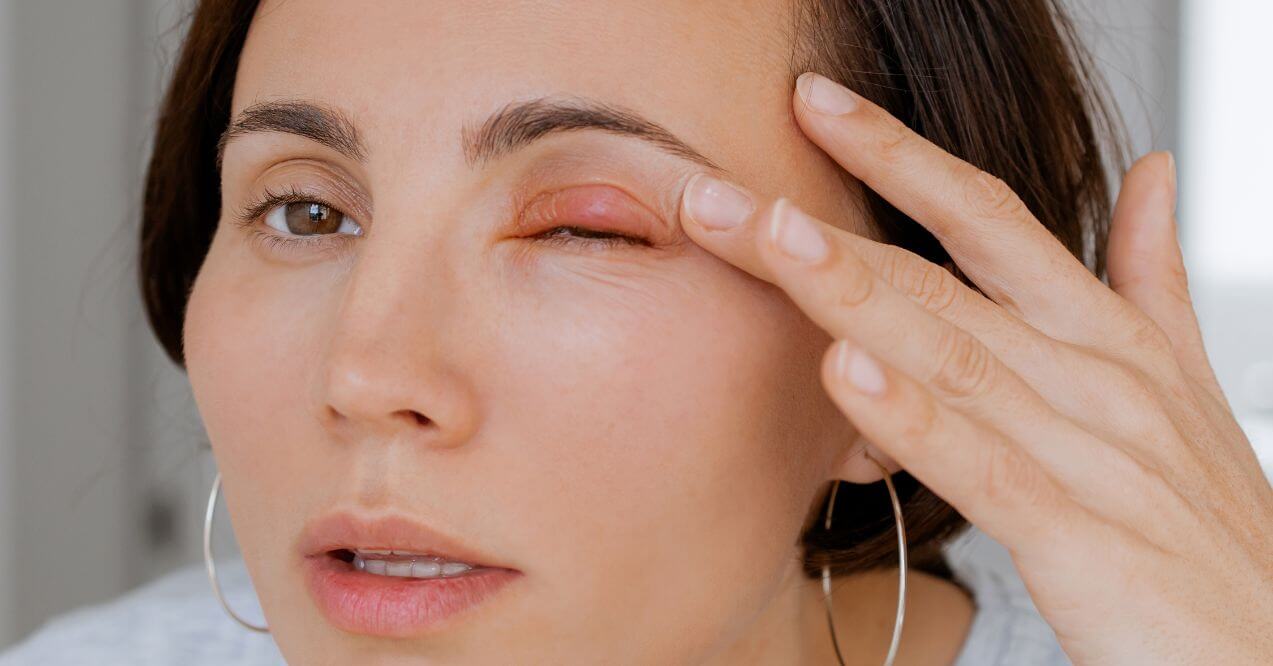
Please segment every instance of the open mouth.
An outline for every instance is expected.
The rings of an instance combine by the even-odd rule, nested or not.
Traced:
[[[390,637],[416,637],[444,630],[466,620],[477,621],[476,608],[523,576],[520,570],[507,566],[500,555],[473,548],[458,539],[404,516],[387,516],[371,519],[347,512],[335,512],[309,522],[295,545],[301,558],[308,591],[322,613],[334,626],[352,633]]]
[[[469,576],[481,573],[492,568],[460,561],[451,560],[434,555],[384,550],[338,548],[326,552],[327,556],[344,563],[350,570],[362,572],[369,575],[423,580]]]

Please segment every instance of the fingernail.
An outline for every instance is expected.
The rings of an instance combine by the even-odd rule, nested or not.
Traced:
[[[770,230],[770,240],[784,254],[793,259],[806,264],[815,264],[825,259],[829,251],[829,247],[822,233],[817,227],[819,223],[792,204],[784,196],[775,203]]]
[[[821,113],[832,115],[842,115],[855,109],[858,104],[858,96],[846,88],[826,77],[814,72],[804,72],[797,80],[797,88],[804,102],[811,108]]]
[[[685,201],[686,210],[695,222],[705,227],[722,230],[735,227],[747,219],[755,209],[755,202],[745,191],[725,181],[700,173],[694,176],[686,186]]]
[[[836,353],[836,372],[859,391],[871,395],[879,395],[883,393],[886,387],[886,381],[884,373],[878,362],[862,349],[842,339],[837,342],[839,348]]]

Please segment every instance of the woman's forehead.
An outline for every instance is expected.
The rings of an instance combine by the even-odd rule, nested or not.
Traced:
[[[781,0],[592,0],[569,2],[516,2],[483,0],[352,3],[345,0],[265,0],[254,17],[244,57],[255,63],[257,54],[269,56],[261,75],[289,81],[319,80],[330,83],[357,84],[359,90],[399,90],[405,83],[448,90],[480,86],[550,86],[665,98],[678,89],[714,90],[713,81],[736,87],[790,75],[789,11]]]
[[[555,2],[468,0],[462,2],[410,0],[351,3],[345,0],[264,0],[254,18],[236,75],[233,110],[236,115],[251,105],[270,99],[310,100],[336,108],[355,119],[371,145],[402,140],[404,132],[429,132],[428,124],[450,133],[516,100],[580,97],[632,111],[669,130],[688,145],[728,145],[742,131],[761,141],[789,118],[790,85],[789,9],[783,0],[635,0]]]

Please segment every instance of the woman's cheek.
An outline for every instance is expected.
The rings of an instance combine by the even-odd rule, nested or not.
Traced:
[[[685,609],[687,618],[714,617],[735,612],[715,605],[761,606],[764,598],[739,598],[739,589],[759,589],[786,563],[805,509],[799,484],[805,479],[784,440],[791,428],[783,407],[792,397],[792,333],[800,328],[789,304],[734,272],[718,271],[712,266],[643,265],[561,258],[507,287],[503,374],[497,393],[516,405],[517,421],[509,427],[528,434],[530,454],[520,461],[519,496],[552,510],[539,511],[536,528],[588,543],[602,552],[556,554],[553,565],[588,584],[578,590],[582,603],[603,606],[619,603],[630,609],[667,598],[608,587],[607,577],[614,568],[627,569],[631,588],[702,591],[700,607]],[[715,572],[716,579],[752,583],[714,596],[700,575],[705,569]],[[791,538],[773,538],[775,525],[788,525]],[[603,570],[595,568],[597,558],[615,565]],[[721,542],[737,543],[738,549],[720,550]]]
[[[558,415],[552,422],[605,431],[606,437],[587,431],[562,440],[592,450],[615,447],[604,454],[614,460],[626,459],[630,470],[649,465],[670,481],[675,467],[696,475],[700,466],[744,464],[736,454],[748,452],[759,429],[753,427],[780,399],[771,389],[790,371],[781,314],[791,309],[736,271],[726,271],[698,259],[664,260],[602,255],[598,257],[545,256],[515,281],[503,286],[503,338],[507,392],[522,386],[521,399],[542,403],[530,413]],[[715,439],[731,439],[730,451],[717,450]],[[648,250],[616,250],[634,255]]]
[[[649,250],[624,249],[601,252],[600,256],[576,256],[558,251],[533,250],[539,255],[512,280],[496,289],[500,309],[506,312],[500,344],[507,344],[514,364],[525,364],[517,380],[542,390],[544,396],[572,396],[576,404],[594,403],[595,418],[639,412],[651,416],[663,413],[657,406],[640,404],[666,394],[695,353],[694,331],[706,325],[691,286],[695,283],[691,268],[634,256]]]
[[[257,265],[213,245],[195,283],[188,303],[184,334],[188,374],[193,392],[219,464],[232,468],[265,462],[264,458],[285,455],[289,439],[272,435],[305,412],[297,397],[308,395],[300,361],[308,343],[305,336],[315,328],[305,322],[312,310],[304,301],[315,298],[315,292],[293,293],[286,285],[304,281],[272,279]]]

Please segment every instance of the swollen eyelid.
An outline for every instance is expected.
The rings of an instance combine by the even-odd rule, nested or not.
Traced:
[[[640,235],[649,231],[650,223],[648,219],[650,213],[628,195],[613,187],[602,185],[589,185],[563,189],[541,195],[533,200],[528,206],[525,214],[528,224],[568,224],[608,232]]]

